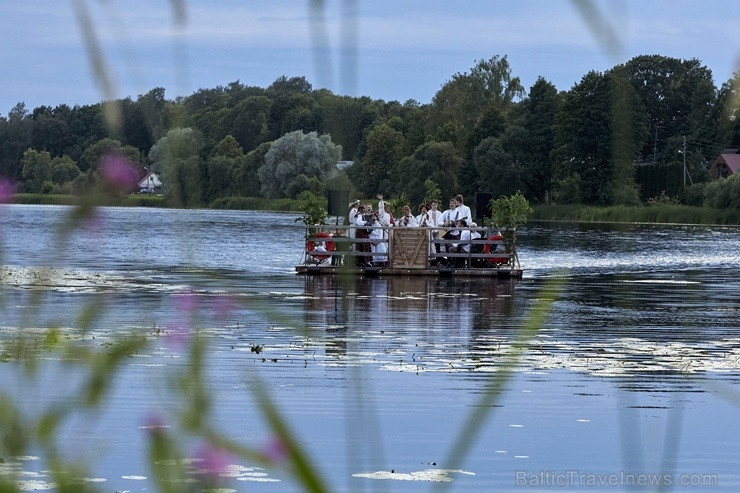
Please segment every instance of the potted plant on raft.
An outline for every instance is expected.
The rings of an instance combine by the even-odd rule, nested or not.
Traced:
[[[306,258],[307,261],[318,263],[322,263],[331,257],[329,252],[335,250],[334,242],[332,240],[332,236],[325,227],[327,224],[326,220],[328,213],[320,198],[308,191],[300,193],[298,198],[302,201],[301,205],[304,215],[295,219],[295,222],[303,222],[306,226],[306,252],[310,254]]]
[[[500,230],[503,238],[507,253],[511,253],[515,254],[515,234],[517,227],[527,222],[529,216],[533,211],[527,199],[522,195],[521,191],[518,191],[509,197],[502,197],[490,200],[492,216],[489,225]]]
[[[305,191],[300,194],[298,198],[301,202],[301,209],[305,214],[295,219],[295,222],[303,222],[307,227],[311,236],[318,232],[324,231],[323,226],[327,225],[326,220],[328,213],[320,198],[311,192]]]

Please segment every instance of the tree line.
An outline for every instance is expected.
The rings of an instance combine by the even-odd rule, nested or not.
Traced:
[[[701,206],[718,187],[709,185],[708,167],[723,149],[740,147],[738,75],[716,88],[710,70],[697,59],[683,60],[656,55],[636,57],[605,72],[590,71],[568,91],[560,91],[542,76],[526,91],[503,55],[476,62],[469,71],[452,75],[428,104],[335,95],[327,89],[314,89],[304,77],[280,77],[267,88],[242,85],[239,81],[168,101],[161,87],[141,96],[83,106],[41,106],[30,111],[20,102],[0,122],[0,176],[15,183],[18,192],[84,194],[99,183],[101,157],[112,154],[123,156],[141,177],[151,170],[161,174],[166,200],[181,207],[203,207],[247,197],[294,198],[308,192],[319,196],[329,189],[349,189],[353,195],[370,197],[379,192],[416,204],[431,196],[473,195],[479,191],[506,197],[520,191],[533,203],[632,205],[664,200]],[[337,161],[354,163],[338,170]]]

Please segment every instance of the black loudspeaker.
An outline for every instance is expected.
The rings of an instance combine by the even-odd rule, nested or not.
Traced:
[[[493,197],[492,193],[482,192],[476,192],[475,199],[475,209],[474,216],[479,223],[479,226],[482,226],[482,221],[484,217],[492,218],[491,204],[490,203]]]
[[[328,190],[328,214],[331,216],[346,216],[349,211],[349,190]]]

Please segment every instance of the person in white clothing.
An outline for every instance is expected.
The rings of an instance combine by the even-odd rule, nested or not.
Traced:
[[[419,209],[420,213],[416,216],[416,220],[419,227],[428,227],[432,226],[431,219],[428,213],[427,206],[425,203],[419,204]]]
[[[350,209],[348,215],[347,220],[348,218],[347,236],[350,240],[350,249],[353,250],[355,246],[353,241],[355,237],[356,228],[355,223],[359,212],[359,208],[361,203],[359,199],[349,204]]]
[[[466,229],[460,229],[460,236],[456,243],[452,243],[452,251],[456,253],[470,253],[471,245],[471,233],[470,229],[467,229],[467,220],[461,219],[456,222],[456,227]],[[459,267],[467,265],[468,258],[464,257],[455,257],[454,260],[455,265]]]
[[[392,226],[391,216],[386,209],[384,200],[383,199],[383,195],[377,194],[376,196],[379,201],[378,203],[378,207],[377,211],[378,215],[378,221],[380,225],[386,228]]]
[[[430,226],[435,227],[442,226],[443,222],[443,213],[438,210],[438,202],[435,200],[431,200],[429,206],[429,210],[428,210]],[[431,255],[432,252],[440,253],[441,249],[441,245],[437,242],[440,236],[438,229],[432,229],[430,236],[433,250],[430,248],[430,265],[436,265],[436,255]]]
[[[386,243],[386,247],[389,239],[389,235],[388,228],[392,227],[392,218],[390,214],[386,209],[385,203],[383,199],[383,195],[377,194],[376,196],[379,201],[378,206],[376,212],[378,216],[378,225],[382,227],[383,237]]]
[[[411,213],[410,206],[404,205],[402,209],[402,216],[396,220],[396,227],[419,227],[415,217]]]
[[[458,194],[454,199],[456,204],[455,213],[455,221],[464,220],[469,223],[473,220],[471,211],[469,207],[465,205],[463,200],[463,196]]]
[[[443,227],[454,227],[459,214],[456,210],[456,203],[453,197],[449,202],[449,208],[442,213]],[[446,243],[444,243],[444,250],[448,253],[451,249],[450,240],[455,240],[459,238],[459,231],[451,230],[445,230],[439,235],[443,237]]]
[[[471,240],[480,239],[482,236],[480,232],[475,228],[479,228],[478,227],[477,223],[473,222],[471,222],[469,226],[471,229]]]
[[[459,221],[461,219],[465,219],[466,222],[469,223],[473,220],[473,215],[470,211],[470,207],[464,204],[463,201],[462,195],[455,195],[455,221]]]
[[[446,227],[450,227],[454,226],[455,222],[455,215],[456,203],[453,197],[449,202],[449,208],[442,213],[442,225]]]
[[[384,265],[387,261],[387,257],[388,245],[384,230],[381,226],[378,213],[373,213],[372,218],[374,228],[370,230],[369,237],[371,241],[371,250],[373,254],[372,258],[372,262],[374,266]]]
[[[356,227],[355,234],[356,239],[361,241],[357,242],[355,250],[359,252],[371,252],[370,243],[368,240],[370,231],[365,227],[371,225],[371,216],[373,211],[372,204],[368,203],[358,213],[354,223]],[[371,262],[371,257],[369,256],[357,256],[356,259],[358,264],[362,264]]]

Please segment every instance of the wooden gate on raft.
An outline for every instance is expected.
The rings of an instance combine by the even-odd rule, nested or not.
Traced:
[[[428,268],[428,254],[429,248],[428,231],[424,229],[408,228],[395,228],[390,231],[391,235],[390,239],[391,249],[390,259],[392,268],[413,269],[424,269]]]

